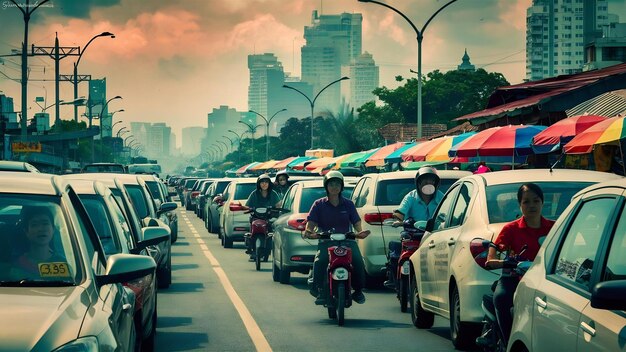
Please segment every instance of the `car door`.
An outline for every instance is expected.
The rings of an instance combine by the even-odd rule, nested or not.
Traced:
[[[277,261],[282,264],[282,251],[284,247],[283,241],[287,240],[282,237],[289,236],[288,227],[288,221],[290,217],[294,212],[294,199],[300,184],[293,184],[287,191],[283,199],[283,203],[282,208],[286,210],[286,212],[282,213],[273,224],[274,230],[273,244],[275,250],[273,254]]]
[[[453,204],[458,192],[460,185],[455,185],[445,194],[439,206],[429,221],[429,232],[423,239],[419,249],[421,268],[419,275],[419,287],[420,297],[424,305],[438,311],[448,308],[441,305],[446,300],[439,296],[437,281],[440,281],[442,276],[447,274],[448,269],[443,267],[446,263],[438,259],[437,255],[447,249],[447,245],[446,240],[449,234],[446,228],[451,214]],[[446,247],[442,249],[437,247],[437,245]]]
[[[591,287],[591,274],[596,263],[600,263],[597,259],[603,234],[607,231],[609,220],[617,204],[617,197],[598,196],[585,197],[574,211],[574,215],[565,226],[559,228],[564,230],[558,238],[553,257],[547,263],[546,275],[536,287],[534,297],[534,305],[532,315],[532,350],[552,350],[575,351],[582,312],[589,302]]]
[[[605,350],[610,351],[615,351],[624,350],[625,341],[624,336],[624,328],[626,325],[626,316],[625,312],[594,308],[588,303],[582,312],[578,332],[577,347],[579,352],[588,352]],[[615,229],[613,232],[613,238],[609,241],[610,245],[605,255],[600,258],[606,258],[606,265],[600,270],[598,282],[617,280],[626,280],[626,245],[626,207],[622,206],[619,217],[614,218],[617,222],[617,227],[609,226],[608,229]]]

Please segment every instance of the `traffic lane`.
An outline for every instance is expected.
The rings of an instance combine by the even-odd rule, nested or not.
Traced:
[[[213,254],[221,264],[236,290],[245,303],[268,340],[270,345],[274,351],[292,351],[296,349],[304,351],[330,350],[339,347],[335,344],[340,341],[342,346],[349,346],[348,350],[381,351],[405,349],[412,350],[419,346],[435,351],[455,351],[449,339],[449,320],[437,317],[433,329],[419,330],[412,325],[410,314],[400,312],[399,304],[394,294],[388,290],[365,290],[367,301],[364,305],[355,304],[346,311],[345,327],[338,327],[335,320],[328,319],[326,308],[314,305],[314,298],[309,295],[305,275],[293,273],[290,286],[273,282],[271,274],[271,260],[262,264],[262,271],[256,271],[253,263],[248,261],[243,243],[235,242],[232,249],[223,249],[216,234],[210,234],[206,242]],[[190,219],[197,228],[203,224],[199,218]]]
[[[194,213],[179,211],[179,237],[172,249],[172,260],[173,280],[170,288],[158,290],[158,318],[155,351],[189,351],[193,350],[204,351],[251,351],[256,350],[234,306],[225,293],[220,280],[202,251],[201,246],[185,218],[195,217]],[[204,229],[194,226],[201,238],[210,236]]]

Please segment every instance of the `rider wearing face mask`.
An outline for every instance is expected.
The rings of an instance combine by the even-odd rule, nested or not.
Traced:
[[[440,179],[435,169],[431,167],[421,167],[418,171],[415,177],[415,183],[416,189],[411,191],[405,195],[398,208],[394,212],[394,217],[401,221],[407,217],[411,217],[416,221],[427,220],[432,216],[443,197],[443,193],[438,190],[440,183]]]

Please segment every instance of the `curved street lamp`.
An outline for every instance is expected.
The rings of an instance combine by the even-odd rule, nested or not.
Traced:
[[[291,89],[301,94],[302,95],[309,101],[311,109],[311,140],[310,149],[313,149],[313,128],[314,110],[314,106],[315,102],[321,93],[326,89],[332,85],[341,81],[350,79],[348,78],[350,77],[345,76],[338,79],[336,80],[331,82],[321,89],[315,96],[313,100],[312,100],[304,93],[296,88],[286,85],[284,85],[281,87]]]
[[[282,109],[277,111],[268,119],[266,119],[266,117],[259,113],[253,110],[249,110],[249,112],[253,113],[259,116],[265,121],[266,125],[266,160],[269,160],[269,126],[273,118],[279,113],[288,110],[285,108]]]
[[[97,38],[107,36],[111,38],[115,38],[115,35],[109,32],[103,32],[97,35],[96,35],[90,39],[80,52],[77,60],[74,64],[73,78],[74,94],[74,99],[77,99],[78,95],[78,65],[82,56],[87,48],[91,43],[91,42]],[[75,105],[74,112],[74,116],[75,122],[78,122],[78,109]]]
[[[248,127],[248,131],[251,135],[252,136],[251,143],[251,162],[254,162],[254,142],[255,138],[254,134],[256,133],[257,128],[263,126],[260,124],[253,126],[250,124],[240,120],[240,121],[237,122],[244,124]]]
[[[220,145],[218,144],[213,144],[212,146],[217,148],[219,151],[219,159],[222,159],[223,151]]]
[[[123,134],[131,132],[126,128],[128,127],[124,126],[117,131],[116,136],[118,138],[120,138]]]
[[[392,10],[404,18],[411,26],[416,33],[418,45],[418,73],[417,71],[418,79],[417,106],[417,139],[421,139],[422,135],[422,80],[421,67],[422,45],[423,35],[426,28],[436,15],[448,6],[457,1],[458,0],[451,0],[437,10],[426,22],[420,32],[409,18],[397,9],[385,3],[373,0],[358,0],[359,2],[372,3],[377,4]]]
[[[102,114],[106,109],[109,103],[113,100],[119,99],[123,99],[122,97],[118,95],[107,100],[103,105],[101,110],[98,115],[98,119],[100,120],[100,158],[103,159],[103,130],[104,128],[103,123]],[[93,148],[92,151],[93,153]]]
[[[225,154],[229,153],[228,149],[228,145],[223,141],[221,140],[217,140],[217,143],[219,143],[223,144],[225,149],[224,148]]]

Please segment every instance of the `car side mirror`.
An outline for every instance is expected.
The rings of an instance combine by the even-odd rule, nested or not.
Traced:
[[[429,221],[420,220],[415,222],[414,225],[415,228],[423,232],[427,231]]]
[[[593,308],[609,310],[626,310],[626,301],[624,298],[624,292],[626,292],[626,280],[613,280],[611,281],[606,281],[596,284],[592,289],[590,301]]]

